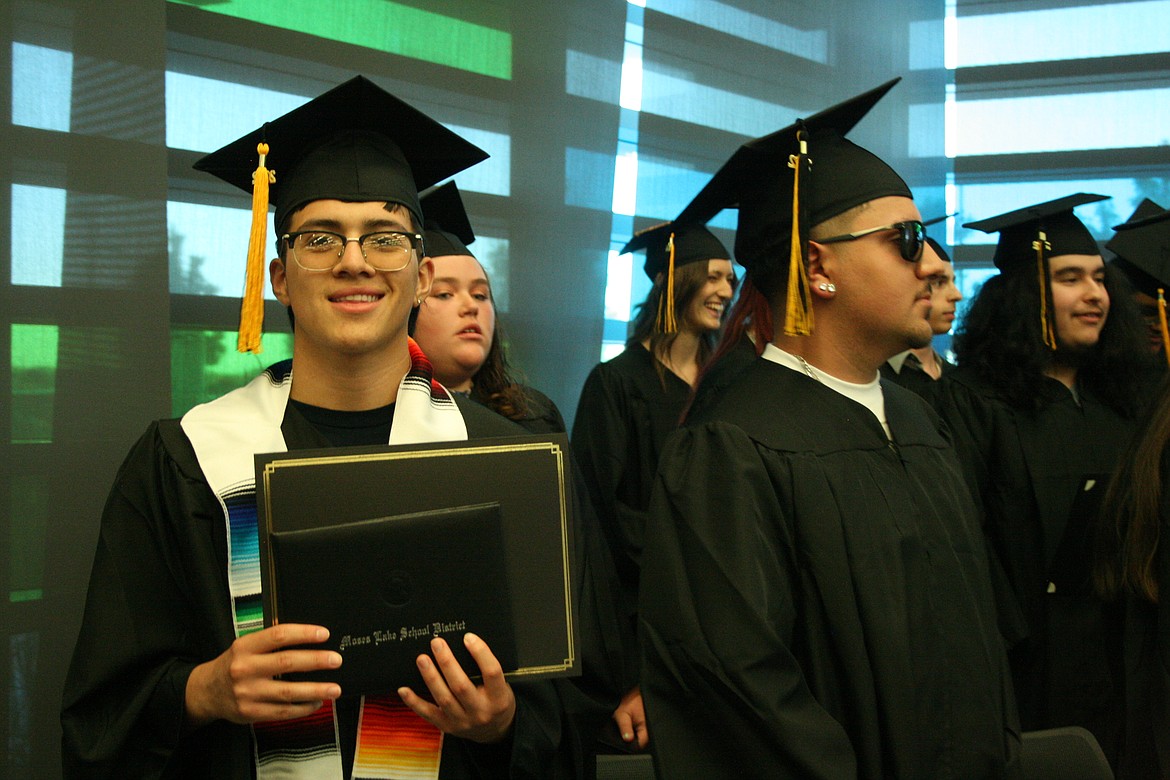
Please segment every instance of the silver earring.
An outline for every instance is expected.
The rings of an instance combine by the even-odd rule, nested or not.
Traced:
[[[817,288],[823,292],[834,293],[836,292],[836,288],[835,284],[831,283],[820,283]]]

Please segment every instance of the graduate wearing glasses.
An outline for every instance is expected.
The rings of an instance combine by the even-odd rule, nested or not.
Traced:
[[[761,355],[691,417],[665,445],[645,532],[639,608],[643,658],[642,691],[658,772],[669,778],[739,778],[746,768],[769,778],[984,778],[1012,776],[1018,739],[1006,660],[997,632],[987,561],[972,502],[936,414],[914,393],[879,379],[879,366],[894,353],[928,344],[931,280],[943,270],[941,260],[922,253],[926,233],[908,186],[886,163],[843,137],[895,83],[890,83],[739,149],[680,217],[704,220],[723,207],[739,204],[735,255],[771,308],[776,333]]]
[[[263,627],[253,455],[261,453],[353,445],[409,444],[525,434],[525,429],[434,382],[430,362],[407,334],[410,316],[431,289],[435,265],[424,253],[418,191],[486,158],[487,154],[359,75],[202,160],[196,166],[254,194],[253,219],[262,237],[268,217],[267,184],[276,210],[277,257],[268,264],[273,291],[294,319],[294,358],[271,366],[246,386],[189,411],[182,419],[152,423],[124,462],[104,511],[83,623],[62,698],[64,777],[264,779],[582,777],[588,743],[614,707],[618,696],[587,696],[604,636],[584,605],[598,587],[585,579],[608,569],[586,521],[575,524],[573,576],[584,676],[579,680],[508,681],[487,637],[461,636],[479,671],[462,669],[444,638],[436,636],[416,661],[419,674],[396,690],[363,693],[311,678],[343,664],[342,654],[323,648],[329,627],[288,623]],[[258,347],[261,280],[266,241],[254,240],[240,337],[241,349]],[[385,491],[439,490],[441,485],[395,484]],[[281,679],[288,672],[304,672],[305,681]]]
[[[934,389],[934,384],[942,375],[956,367],[934,349],[932,343],[923,347],[904,351],[893,356],[881,365],[881,375],[885,378],[915,392],[929,400]],[[944,272],[933,281],[931,310],[929,320],[933,333],[937,336],[950,332],[956,315],[957,304],[963,297],[955,282],[955,275],[952,261],[945,249],[933,236],[927,236],[923,252],[936,254],[944,263]],[[927,226],[941,222],[945,217],[925,222]]]

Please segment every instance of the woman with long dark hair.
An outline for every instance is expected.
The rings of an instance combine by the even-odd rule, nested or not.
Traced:
[[[554,402],[542,393],[517,381],[513,376],[507,360],[504,334],[497,318],[491,284],[484,267],[466,246],[476,240],[454,182],[448,183],[424,195],[422,201],[427,223],[424,238],[425,251],[435,266],[435,280],[428,296],[421,301],[412,324],[412,335],[432,363],[435,378],[450,391],[463,394],[536,433],[565,432],[565,423]]]
[[[646,251],[645,271],[655,284],[637,312],[624,353],[593,368],[582,390],[572,433],[572,446],[612,552],[621,585],[623,609],[633,631],[636,618],[640,556],[645,515],[662,446],[679,421],[701,369],[713,350],[727,307],[735,293],[736,277],[726,247],[703,226],[683,227],[667,223],[638,233],[622,251]],[[638,715],[631,722],[618,720],[623,740],[646,744]]]
[[[1120,604],[1124,614],[1123,648],[1125,696],[1125,727],[1117,777],[1139,780],[1170,777],[1170,616],[1166,589],[1170,581],[1170,542],[1161,538],[1170,521],[1170,492],[1166,488],[1170,474],[1170,379],[1164,382],[1155,405],[1139,427],[1140,434],[1120,462],[1106,494],[1097,539],[1094,580],[1098,593],[1109,602]]]

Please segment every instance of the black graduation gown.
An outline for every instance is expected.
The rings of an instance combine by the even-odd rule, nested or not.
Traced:
[[[665,387],[656,367],[657,361],[646,348],[636,343],[614,358],[593,368],[583,387],[572,431],[572,447],[606,538],[609,542],[621,587],[623,602],[630,626],[634,627],[645,517],[660,453],[668,436],[677,428],[692,388],[669,370],[664,371]]]
[[[1117,620],[1093,594],[1090,579],[1091,525],[1110,474],[1133,432],[1134,424],[1088,392],[1081,392],[1080,401],[1059,381],[1048,378],[1042,386],[1039,411],[1034,413],[1009,406],[990,385],[971,370],[960,367],[939,381],[935,404],[953,432],[957,452],[980,509],[994,565],[999,567],[1008,584],[998,598],[1004,634],[1007,640],[1022,724],[1025,731],[1077,724],[1093,731],[1109,759],[1115,759],[1121,691],[1117,679]]]
[[[734,383],[738,376],[753,365],[758,357],[754,343],[744,334],[732,348],[720,357],[709,363],[703,369],[687,410],[685,419],[691,419],[700,414],[705,407],[719,398],[726,389]]]
[[[881,364],[880,371],[882,377],[914,392],[925,399],[931,402],[937,380],[925,371],[915,355],[910,354],[903,363],[900,371],[895,369],[888,361]],[[935,353],[943,375],[954,369],[954,365]]]
[[[1018,738],[1006,661],[996,625],[983,542],[959,467],[930,407],[910,392],[883,382],[892,445],[871,411],[800,373],[761,358],[703,414],[670,439],[662,458],[644,542],[641,601],[642,688],[657,766],[662,777],[883,778],[930,780],[1014,776]]]
[[[192,731],[184,727],[184,692],[193,667],[217,656],[235,640],[226,574],[227,552],[222,509],[206,482],[190,444],[176,419],[152,424],[124,461],[104,510],[82,627],[65,687],[62,714],[64,775],[69,778],[254,778],[253,747],[249,728],[219,721]],[[542,778],[579,776],[593,737],[617,701],[608,693],[617,687],[605,667],[600,632],[613,631],[617,616],[605,620],[604,603],[596,610],[598,591],[591,580],[597,576],[604,590],[609,569],[597,555],[605,545],[586,524],[576,525],[577,589],[581,615],[581,653],[587,672],[582,679],[514,683],[517,711],[511,738],[500,745],[479,745],[452,737],[443,740],[442,778],[519,777]],[[522,435],[527,431],[473,402],[457,398],[470,437]],[[290,404],[281,428],[290,449],[325,447],[328,443]]]
[[[551,399],[536,389],[526,385],[518,385],[525,398],[527,406],[525,414],[521,418],[512,420],[532,433],[537,434],[566,432],[566,427],[559,409]],[[473,387],[470,398],[491,409],[490,400],[478,392],[478,388]]]
[[[1170,466],[1164,455],[1160,507],[1161,527],[1155,561],[1155,570],[1161,597],[1156,604],[1129,594],[1125,599],[1124,632],[1125,731],[1121,753],[1116,766],[1118,780],[1159,780],[1170,777],[1170,596],[1170,525]]]

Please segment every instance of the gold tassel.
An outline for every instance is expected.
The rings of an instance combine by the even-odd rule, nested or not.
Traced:
[[[661,333],[670,334],[677,332],[677,324],[674,309],[674,284],[675,256],[674,233],[672,232],[667,242],[668,260],[667,274],[663,292],[660,298],[656,318],[656,330]]]
[[[1037,258],[1037,266],[1040,295],[1040,310],[1042,338],[1046,346],[1055,351],[1057,346],[1052,325],[1047,308],[1047,295],[1048,283],[1044,259],[1044,250],[1051,250],[1051,244],[1047,240],[1045,231],[1040,230],[1038,234],[1038,240],[1033,242],[1033,248],[1036,252]]]
[[[794,171],[792,206],[792,228],[790,242],[790,263],[788,279],[784,333],[789,336],[805,336],[811,334],[813,327],[813,313],[811,308],[809,284],[804,259],[803,243],[801,237],[799,188],[801,171],[808,153],[807,132],[802,129],[798,131],[799,154],[790,156],[788,164]]]
[[[275,183],[275,173],[265,167],[269,147],[265,142],[257,145],[259,157],[258,166],[253,174],[252,222],[246,264],[246,281],[241,310],[237,350],[241,352],[260,353],[264,310],[263,292],[264,278],[264,260],[266,251],[269,198],[269,185]]]
[[[1170,366],[1170,328],[1168,328],[1167,314],[1166,310],[1167,306],[1165,301],[1163,288],[1158,288],[1158,306],[1160,327],[1163,345],[1164,355],[1167,361]]]

